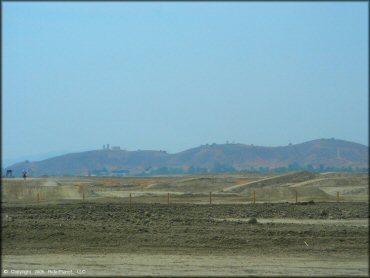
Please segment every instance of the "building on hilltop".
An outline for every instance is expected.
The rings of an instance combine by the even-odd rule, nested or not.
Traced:
[[[103,150],[110,150],[108,149],[115,150],[120,150],[120,146],[112,146],[111,149],[109,144],[105,145],[103,145]]]

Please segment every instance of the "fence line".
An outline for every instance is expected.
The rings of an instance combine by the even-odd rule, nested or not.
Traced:
[[[251,203],[255,204],[258,198],[256,190],[251,190],[252,199]],[[291,200],[291,202],[299,203],[298,197],[298,190],[293,190],[294,194]],[[130,192],[128,196],[129,198],[129,202],[130,206],[132,205],[134,196],[134,193]],[[209,192],[209,204],[212,205],[214,200],[212,192]],[[166,202],[168,205],[171,203],[170,192],[167,192],[166,196],[167,194]],[[261,198],[260,200],[265,203],[269,203],[270,202],[274,203],[275,202],[270,200],[272,199],[266,200],[265,198]],[[144,197],[151,198],[162,198],[160,194],[158,195],[151,196],[149,195]],[[239,203],[243,199],[244,196],[237,196],[241,200],[237,200],[233,202],[235,203]],[[336,192],[336,201],[338,202],[340,201],[339,192]],[[82,192],[82,200],[85,201],[86,197],[84,192]],[[284,198],[280,201],[285,203],[288,199]],[[232,203],[232,201],[228,201],[224,199],[225,203]],[[192,203],[191,200],[183,203]],[[194,198],[200,199],[198,198],[202,195],[199,195]],[[97,192],[100,192],[101,189],[97,189]],[[246,202],[248,199],[246,195],[245,200]],[[173,198],[176,199],[176,193]],[[143,196],[138,196],[135,198],[139,198]],[[192,198],[191,196],[187,196],[187,198]],[[279,200],[274,201],[279,203]],[[173,203],[176,203],[175,199]],[[142,203],[146,203],[148,202],[144,202]],[[304,195],[300,195],[303,196],[304,198]],[[198,202],[193,202],[196,203]]]
[[[28,188],[24,191],[16,187],[2,188],[3,196],[3,203],[23,203],[34,203],[41,204],[47,201],[79,200],[83,202],[105,196],[95,196],[91,197],[90,193],[105,191],[103,188],[97,188],[86,190],[86,188],[79,187],[80,190],[77,199],[73,198],[70,199],[67,197],[58,198],[58,191],[54,192],[58,187],[43,187],[38,186],[36,187]],[[233,195],[213,196],[213,191],[209,192],[209,199],[208,203],[211,205],[215,203],[214,201],[219,197],[219,203],[229,204],[236,203],[251,203],[255,204],[257,201],[266,203],[285,202],[292,202],[299,203],[310,198],[309,194],[305,195],[302,191],[295,189],[290,191],[290,195],[284,195],[280,199],[277,197],[272,199],[266,195],[266,192],[250,189],[249,194],[245,195]],[[134,196],[136,199],[138,203],[149,203],[157,198],[161,199],[160,203],[166,203],[169,205],[172,203],[207,203],[206,192],[186,194],[173,194],[172,198],[170,192],[164,193],[158,195],[145,195],[145,191],[135,196],[135,193],[126,191],[128,194],[124,196],[123,201],[128,198],[130,206],[132,205]],[[318,202],[338,202],[345,201],[345,199],[338,190],[329,197],[330,198],[316,196]],[[350,198],[348,201],[356,201],[358,200]],[[168,198],[163,198],[163,194]],[[311,201],[315,199],[313,195]],[[4,195],[7,196],[4,200]]]

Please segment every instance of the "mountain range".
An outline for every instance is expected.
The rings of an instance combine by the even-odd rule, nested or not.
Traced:
[[[26,168],[32,176],[51,175],[70,175],[74,176],[97,175],[145,175],[224,172],[239,171],[277,171],[305,169],[314,171],[327,170],[345,170],[356,171],[368,169],[368,146],[352,142],[331,138],[333,139],[319,139],[293,145],[273,147],[260,146],[241,144],[208,144],[193,148],[174,154],[170,154],[165,151],[147,150],[129,151],[118,149],[109,149],[95,150],[61,155],[40,161],[26,161],[14,164],[7,168],[12,170],[15,175],[19,175]]]

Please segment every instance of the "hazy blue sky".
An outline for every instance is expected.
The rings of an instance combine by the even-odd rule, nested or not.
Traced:
[[[3,32],[2,149],[4,159],[55,151],[82,151],[102,148],[102,144],[118,145],[127,150],[160,149],[173,153],[203,144],[233,142],[271,146],[294,144],[320,138],[338,138],[368,145],[368,2],[311,3],[183,2],[60,3],[18,3],[4,2],[3,7]]]

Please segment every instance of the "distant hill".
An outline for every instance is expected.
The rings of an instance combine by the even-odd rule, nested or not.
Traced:
[[[275,147],[269,147],[239,144],[220,144],[204,145],[174,154],[169,154],[164,151],[155,151],[151,150],[137,151],[113,150],[96,150],[78,153],[67,154],[36,162],[23,162],[15,164],[10,167],[16,175],[20,175],[23,169],[28,169],[31,175],[35,176],[46,175],[146,175],[196,173],[242,171],[271,171],[298,170],[304,169],[313,171],[336,170],[343,170],[356,171],[368,169],[368,147],[357,143],[334,139],[319,139],[299,144]]]
[[[64,154],[71,153],[71,151],[67,151],[63,150],[65,151],[58,151],[48,152],[36,154],[27,155],[15,158],[5,159],[2,160],[2,163],[3,167],[7,167],[21,161],[27,161],[25,160],[34,161],[38,161],[53,157],[58,156]]]

